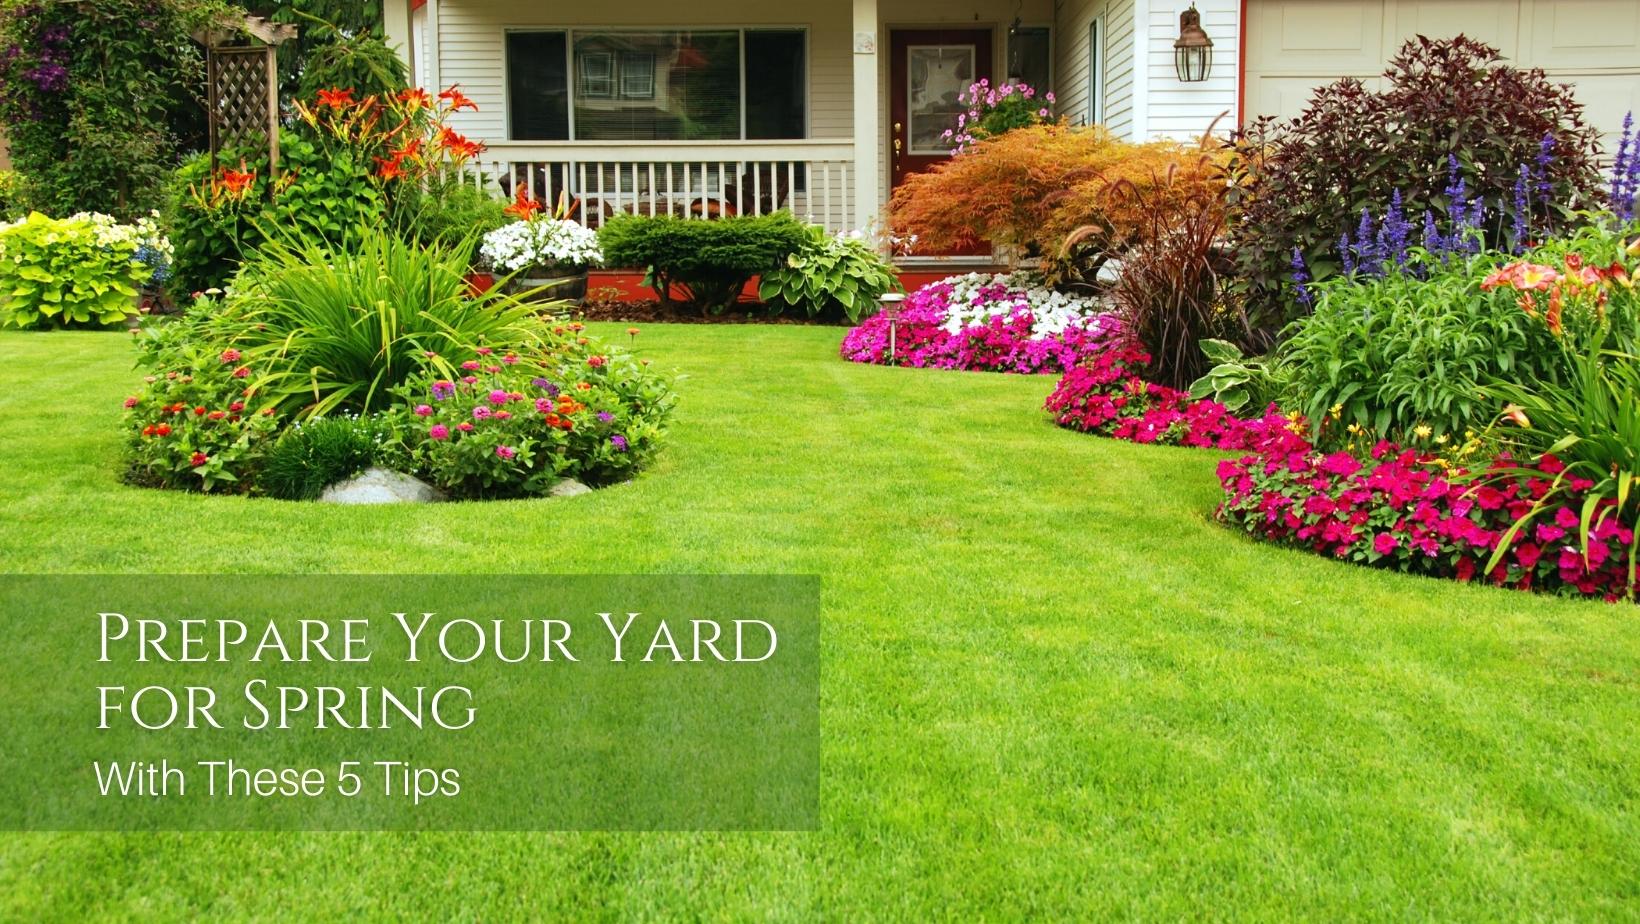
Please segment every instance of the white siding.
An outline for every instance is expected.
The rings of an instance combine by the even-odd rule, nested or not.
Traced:
[[[1443,38],[1462,33],[1495,46],[1514,67],[1542,67],[1551,78],[1572,85],[1589,121],[1606,132],[1609,150],[1626,112],[1640,108],[1640,3],[1635,0],[1248,0],[1247,104],[1251,115],[1295,116],[1303,109],[1314,89],[1347,75],[1361,78],[1369,87],[1378,88],[1389,59],[1407,39],[1420,35]]]
[[[503,36],[508,29],[559,26],[650,26],[679,27],[799,26],[808,28],[810,81],[810,138],[845,139],[852,136],[851,20],[849,6],[836,0],[801,6],[776,6],[754,0],[713,0],[709,7],[704,4],[683,6],[663,0],[624,0],[618,3],[546,5],[507,0],[439,0],[439,81],[446,86],[457,83],[480,106],[479,112],[462,112],[455,122],[457,129],[477,139],[506,140],[505,66]]]
[[[1235,128],[1238,122],[1237,106],[1239,62],[1238,57],[1240,0],[1195,0],[1203,29],[1214,42],[1210,76],[1205,82],[1181,83],[1176,72],[1173,45],[1179,35],[1179,15],[1191,6],[1190,0],[1150,0],[1147,66],[1148,92],[1146,138],[1198,139],[1221,114],[1214,131],[1222,135]]]
[[[1104,124],[1119,137],[1131,137],[1133,125],[1133,46],[1134,0],[1067,0],[1060,9],[1057,25],[1059,36],[1056,92],[1059,102],[1059,111],[1076,124],[1087,124],[1093,119],[1089,96],[1090,26],[1096,17],[1104,15],[1104,45]]]

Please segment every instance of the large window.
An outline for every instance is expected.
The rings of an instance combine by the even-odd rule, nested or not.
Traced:
[[[806,35],[801,29],[743,29],[665,30],[576,29],[508,32],[506,43],[510,137],[517,140],[688,140],[795,139],[807,136]]]

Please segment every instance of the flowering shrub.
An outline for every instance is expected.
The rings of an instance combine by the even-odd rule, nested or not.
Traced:
[[[603,258],[596,231],[584,227],[575,221],[533,217],[526,220],[512,222],[486,234],[480,249],[480,259],[486,264],[505,273],[522,272],[535,267],[547,270],[580,269],[601,264]]]
[[[1478,576],[1504,586],[1615,598],[1632,595],[1627,551],[1634,538],[1634,524],[1599,514],[1613,502],[1598,498],[1591,509],[1596,515],[1586,553],[1577,540],[1588,482],[1570,478],[1570,492],[1544,503],[1565,467],[1554,455],[1546,455],[1519,475],[1476,484],[1432,454],[1383,442],[1374,447],[1365,463],[1348,452],[1322,453],[1296,432],[1272,432],[1253,454],[1219,463],[1218,474],[1227,496],[1217,511],[1218,518],[1260,538],[1363,564],[1468,581]],[[1513,524],[1535,511],[1535,521],[1523,530],[1511,531]],[[1491,466],[1496,471],[1513,466],[1506,458]],[[1502,547],[1502,555],[1489,572],[1485,568]]]
[[[169,271],[171,246],[153,217],[145,217],[133,224],[123,224],[101,213],[81,213],[57,220],[36,212],[18,221],[0,224],[0,294],[5,295],[4,324],[17,327],[76,326],[117,324],[137,312],[135,298],[140,287],[164,281]]]
[[[210,491],[221,488],[245,493],[253,487],[255,474],[280,423],[274,408],[259,402],[250,366],[236,349],[212,355],[174,335],[157,334],[144,345],[144,361],[151,370],[142,389],[124,400],[129,481],[140,485]]]
[[[889,356],[890,321],[878,313],[847,333],[842,342],[841,355],[850,361],[948,369],[1025,373],[1060,372],[1105,351],[1118,338],[1119,326],[1113,317],[1097,313],[1094,303],[1033,285],[1022,276],[970,274],[927,285],[908,296],[894,325],[895,351]]]
[[[968,110],[959,115],[957,128],[945,130],[942,137],[954,143],[954,153],[960,154],[976,141],[1001,135],[1014,129],[1052,122],[1055,95],[1049,91],[1039,98],[1035,89],[1024,83],[1006,83],[993,87],[988,79],[982,78],[958,96],[958,103]]]
[[[675,399],[669,380],[628,355],[579,336],[580,324],[562,328],[565,338],[539,355],[499,354],[482,347],[460,364],[462,375],[449,379],[431,362],[398,393],[404,402],[394,413],[395,425],[418,472],[456,497],[497,497],[546,494],[561,478],[572,477],[591,484],[606,484],[628,476],[654,456]]]

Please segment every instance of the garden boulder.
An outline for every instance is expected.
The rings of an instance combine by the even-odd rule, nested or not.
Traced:
[[[343,504],[428,503],[447,500],[445,495],[434,487],[412,476],[379,467],[372,467],[357,475],[327,487],[320,498],[321,502]]]

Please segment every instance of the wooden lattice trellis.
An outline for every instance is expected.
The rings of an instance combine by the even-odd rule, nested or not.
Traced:
[[[264,147],[268,151],[270,176],[277,176],[279,157],[279,116],[277,46],[297,34],[294,26],[272,23],[259,17],[246,17],[243,21],[227,24],[200,36],[207,48],[208,120],[212,170],[216,169],[220,151]]]

